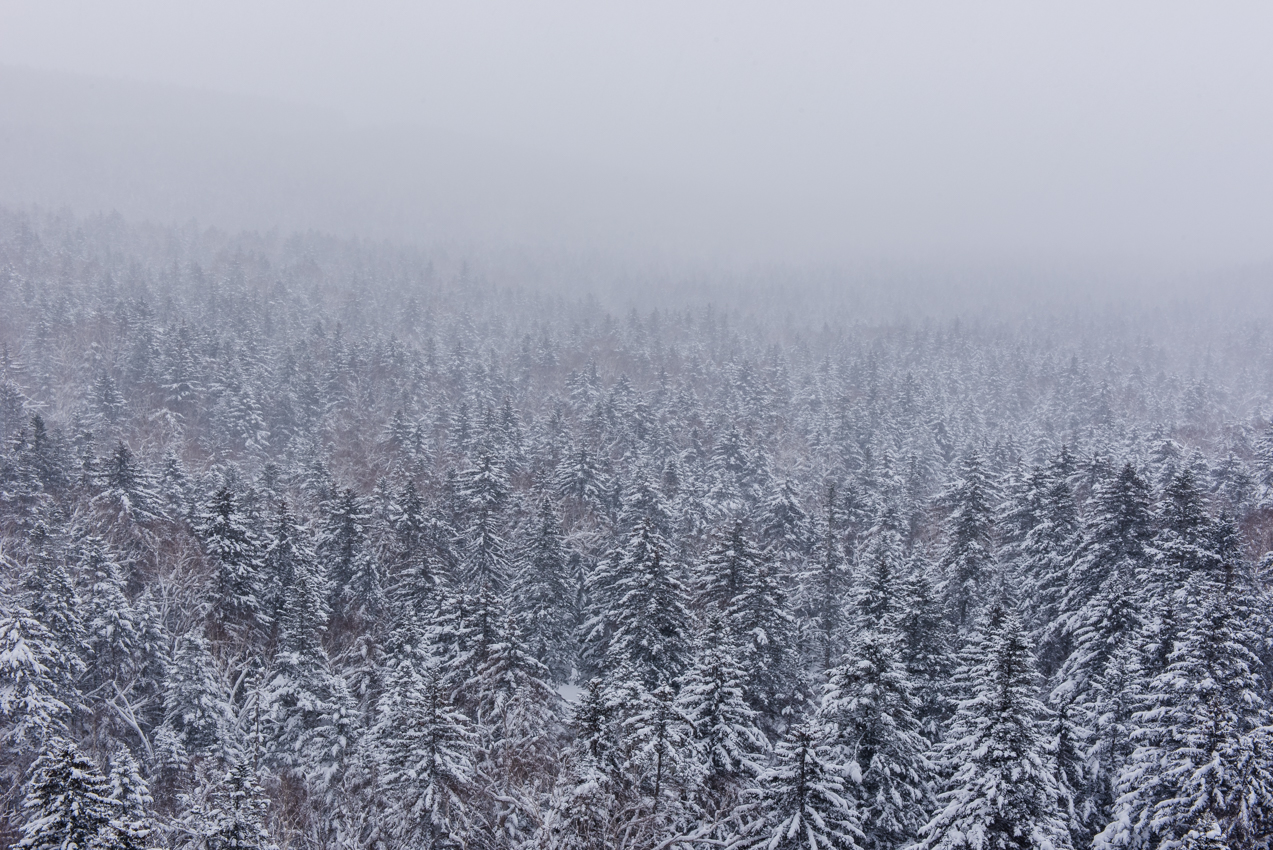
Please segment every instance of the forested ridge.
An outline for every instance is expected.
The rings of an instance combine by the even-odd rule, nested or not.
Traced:
[[[0,210],[0,806],[4,846],[39,848],[691,848],[1154,850],[1267,847],[1273,837],[1273,596],[1273,338],[1260,314],[1141,306],[1018,314],[888,319],[776,290],[708,304],[640,297],[620,306],[497,280],[447,255],[312,234],[277,236]]]

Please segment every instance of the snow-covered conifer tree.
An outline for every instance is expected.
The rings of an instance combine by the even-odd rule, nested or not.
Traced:
[[[730,844],[739,847],[773,850],[851,850],[862,846],[861,816],[846,793],[845,777],[830,748],[823,742],[825,735],[814,722],[805,722],[793,727],[775,749],[773,765],[759,776],[738,816],[741,826]]]
[[[970,628],[976,620],[976,614],[992,584],[995,561],[992,549],[992,526],[996,495],[991,481],[984,468],[981,458],[976,454],[968,454],[961,462],[958,476],[943,498],[952,510],[946,522],[947,541],[939,563],[946,581],[946,591],[951,618],[960,629]]]
[[[511,605],[521,639],[539,663],[546,666],[550,680],[560,683],[568,678],[574,661],[575,595],[570,585],[559,523],[550,504],[545,499],[540,505],[536,519],[534,535],[522,555],[513,584]]]
[[[865,625],[851,643],[840,664],[830,670],[817,716],[837,761],[845,765],[848,780],[845,791],[861,815],[862,847],[872,850],[902,847],[912,840],[933,809],[928,786],[933,770],[926,753],[929,746],[916,716],[909,676],[898,655],[896,633],[888,623]]]
[[[746,671],[739,662],[737,647],[722,615],[712,614],[698,641],[694,662],[683,678],[677,698],[678,709],[689,720],[702,754],[705,769],[703,780],[714,806],[728,805],[736,799],[744,781],[757,770],[769,742],[758,727],[756,713],[745,700]]]
[[[935,816],[920,829],[919,850],[1001,850],[1008,848],[1033,848],[1037,850],[1062,850],[1069,847],[1068,824],[1058,808],[1059,792],[1052,765],[1045,748],[1043,720],[1046,711],[1038,698],[1032,656],[1015,615],[992,608],[979,625],[981,650],[966,678],[974,689],[969,697],[961,702],[939,754],[944,777],[939,788]]]
[[[52,739],[33,766],[22,807],[25,819],[21,828],[22,837],[16,846],[28,850],[69,850],[73,848],[112,850],[129,846],[118,841],[112,826],[122,806],[111,795],[111,784],[96,765],[75,745],[63,739]]]

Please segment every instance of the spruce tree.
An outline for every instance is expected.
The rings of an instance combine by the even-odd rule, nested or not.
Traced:
[[[575,654],[574,627],[574,594],[570,586],[560,527],[551,505],[544,499],[539,508],[534,535],[522,556],[513,585],[512,607],[522,641],[540,664],[545,666],[552,681],[562,683],[569,677]]]
[[[757,714],[744,699],[746,674],[738,659],[737,648],[723,618],[715,613],[709,619],[699,639],[694,662],[683,678],[677,698],[678,711],[688,719],[703,756],[705,770],[703,780],[713,807],[723,806],[736,799],[744,781],[757,770],[769,743],[757,725]]]
[[[169,755],[183,765],[187,760],[226,755],[233,742],[231,731],[235,719],[228,690],[223,681],[206,638],[197,627],[178,636],[164,683],[163,694],[165,739],[176,743],[178,750]]]
[[[817,715],[836,759],[847,767],[846,793],[861,814],[862,846],[868,850],[888,850],[911,842],[932,809],[928,784],[933,768],[926,755],[928,745],[917,718],[908,674],[898,655],[896,633],[888,624],[864,626],[847,650],[840,664],[830,670]]]
[[[966,677],[973,687],[971,695],[961,702],[939,754],[943,768],[935,816],[920,829],[919,850],[962,848],[969,850],[1003,850],[1023,848],[1046,850],[1069,847],[1068,825],[1058,809],[1059,789],[1045,747],[1043,722],[1045,711],[1037,696],[1033,658],[1015,615],[997,610],[998,604],[987,613],[979,629],[980,651]]]
[[[667,543],[660,538],[650,522],[646,520],[633,535],[619,568],[610,616],[614,624],[614,632],[608,646],[607,661],[609,668],[629,667],[648,690],[652,690],[662,683],[672,681],[684,671],[690,661],[691,643],[691,620],[686,606],[687,592],[679,574],[679,567],[669,558]]]
[[[150,845],[150,840],[156,831],[152,813],[153,801],[148,784],[141,774],[141,767],[128,749],[119,749],[112,756],[108,780],[111,798],[115,805],[110,827],[113,836],[114,846],[122,850],[142,850]]]
[[[69,850],[73,848],[112,850],[128,846],[117,841],[112,825],[122,807],[112,796],[110,783],[97,766],[71,742],[53,738],[32,767],[31,776],[22,806],[25,816],[18,847],[24,850]]]
[[[825,736],[815,723],[805,722],[793,727],[775,749],[773,765],[762,773],[750,793],[750,799],[739,811],[740,828],[731,846],[771,850],[850,850],[862,846],[861,816],[846,793],[845,779],[828,746],[821,743]]]
[[[1118,777],[1118,797],[1110,823],[1096,839],[1097,848],[1145,847],[1168,848],[1181,846],[1213,819],[1225,844],[1232,847],[1262,847],[1273,827],[1273,765],[1268,748],[1269,710],[1252,651],[1251,610],[1244,592],[1199,580],[1190,584],[1201,607],[1171,654],[1168,667],[1147,685],[1143,708],[1133,717],[1139,728],[1132,734],[1136,748]]]
[[[241,762],[222,768],[208,768],[197,777],[195,791],[183,797],[184,814],[177,828],[178,846],[190,850],[277,850],[267,827],[268,801],[251,766]]]
[[[476,736],[471,721],[451,704],[438,662],[418,655],[404,658],[391,675],[380,701],[378,717],[373,729],[378,801],[388,809],[392,832],[396,841],[433,850],[463,846],[477,813],[472,810]]]
[[[0,610],[0,719],[3,723],[3,744],[17,753],[31,753],[63,733],[73,708],[63,700],[73,696],[66,659],[62,656],[47,629],[26,610],[15,605]]]
[[[948,604],[953,621],[961,630],[972,627],[983,598],[991,586],[995,565],[992,547],[993,515],[995,504],[995,492],[978,454],[968,454],[961,463],[959,476],[943,498],[952,510],[946,522],[946,545],[941,557],[940,566],[945,578]]]
[[[210,598],[213,622],[220,633],[245,641],[250,631],[263,629],[269,624],[263,581],[265,548],[253,528],[238,499],[228,486],[223,486],[216,493],[207,507],[197,519],[197,527],[214,572]]]
[[[798,652],[797,627],[781,582],[767,558],[762,558],[749,580],[735,598],[726,613],[727,622],[733,633],[745,679],[744,696],[757,714],[757,721],[766,731],[773,732],[781,727],[790,713],[798,709],[806,697],[804,674]]]

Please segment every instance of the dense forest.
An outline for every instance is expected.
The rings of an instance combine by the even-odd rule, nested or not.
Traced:
[[[1268,847],[1273,835],[1273,428],[1273,335],[1259,313],[1141,305],[1006,315],[878,316],[774,288],[729,302],[632,296],[625,304],[534,288],[439,253],[321,236],[240,233],[0,210],[0,845],[30,848],[806,848],[810,850],[1157,850]]]

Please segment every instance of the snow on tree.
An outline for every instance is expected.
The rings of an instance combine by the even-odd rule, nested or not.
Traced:
[[[265,609],[266,589],[263,585],[264,547],[236,496],[228,486],[222,486],[197,518],[197,528],[214,571],[214,579],[210,597],[214,623],[223,633],[245,639],[248,632],[268,626],[268,614]]]
[[[897,624],[900,656],[914,690],[916,716],[927,740],[932,743],[939,741],[953,708],[950,696],[949,679],[956,663],[955,654],[951,647],[954,642],[953,629],[944,615],[944,606],[937,589],[937,581],[931,576],[931,567],[923,560],[912,558],[907,567],[900,594],[902,598]]]
[[[345,488],[339,495],[326,519],[318,540],[318,554],[330,583],[330,605],[333,616],[337,619],[337,642],[342,646],[348,646],[363,620],[376,615],[384,601],[379,566],[367,540],[369,519],[365,502],[350,488]]]
[[[116,805],[109,825],[115,846],[122,850],[140,850],[149,846],[149,840],[156,831],[152,813],[153,801],[148,784],[141,774],[141,767],[128,749],[119,749],[112,755],[108,780],[111,801]]]
[[[761,507],[758,525],[760,542],[768,558],[781,565],[790,566],[799,558],[806,557],[815,544],[809,517],[801,505],[794,487],[789,478],[773,489]]]
[[[120,813],[121,803],[113,798],[111,784],[92,761],[71,742],[52,738],[33,766],[22,808],[25,814],[17,847],[27,850],[97,850],[113,850],[130,846],[115,836],[113,825]]]
[[[157,739],[171,742],[167,756],[175,764],[185,764],[186,760],[225,755],[232,752],[234,716],[229,694],[205,636],[193,629],[178,636],[163,686],[164,722]]]
[[[697,570],[697,605],[704,610],[726,611],[747,586],[754,582],[754,576],[758,568],[760,557],[748,535],[744,521],[736,518],[729,526],[728,530],[718,536]]]
[[[1071,561],[1081,545],[1081,528],[1077,502],[1068,478],[1068,469],[1071,463],[1063,446],[1061,456],[1054,460],[1038,479],[1032,483],[1037,501],[1035,521],[1026,532],[1019,545],[1020,563],[1017,569],[1026,585],[1029,598],[1034,600],[1026,627],[1039,646],[1040,663],[1045,676],[1051,674],[1063,660],[1064,646],[1054,647],[1046,641],[1063,610]]]
[[[619,564],[609,615],[614,625],[614,632],[607,649],[607,663],[610,669],[626,667],[632,670],[648,690],[678,677],[689,664],[691,649],[691,620],[686,606],[688,594],[679,574],[679,567],[669,557],[667,546],[649,521],[644,521],[633,534]]]
[[[393,837],[406,845],[430,848],[462,847],[475,818],[474,794],[476,734],[470,719],[452,705],[439,663],[418,653],[402,657],[388,679],[385,691],[381,696],[376,723],[370,732],[377,775],[376,800],[390,811]]]
[[[139,464],[130,449],[121,440],[99,470],[101,491],[91,500],[105,534],[116,534],[142,524],[154,522],[163,518],[162,500],[152,476]]]
[[[1096,848],[1177,848],[1194,841],[1201,827],[1205,836],[1213,821],[1225,846],[1260,847],[1273,829],[1273,763],[1269,759],[1269,708],[1264,698],[1265,686],[1254,671],[1257,661],[1250,648],[1256,637],[1250,632],[1250,606],[1245,595],[1204,580],[1192,582],[1192,594],[1200,607],[1170,657],[1169,666],[1147,685],[1142,708],[1133,718],[1137,726],[1131,737],[1136,747],[1118,777],[1118,796],[1110,822],[1095,839]]]
[[[114,683],[127,682],[142,651],[144,627],[127,594],[121,567],[101,538],[87,538],[80,547],[79,569],[89,584],[86,602],[86,627],[85,642],[89,664],[84,690],[102,699],[114,697]]]
[[[550,787],[556,770],[556,753],[563,730],[560,695],[547,683],[548,670],[521,646],[514,622],[507,622],[476,674],[464,687],[468,699],[473,705],[480,759],[479,769],[493,780],[491,789],[498,802],[495,820],[508,841],[515,843],[524,838],[533,822],[529,814],[534,811],[536,797]]]
[[[995,562],[992,546],[993,519],[996,494],[979,456],[974,453],[964,457],[960,464],[959,477],[952,483],[942,500],[952,509],[946,521],[947,541],[940,560],[940,567],[945,578],[948,603],[954,623],[963,630],[973,625],[978,609],[994,578]]]
[[[741,826],[729,845],[744,848],[764,848],[768,850],[851,850],[862,846],[861,816],[846,792],[845,777],[829,747],[822,742],[826,735],[812,721],[794,726],[775,748],[773,765],[759,776],[738,816]]]
[[[512,609],[522,641],[540,664],[545,666],[551,681],[562,683],[569,677],[575,650],[575,627],[574,594],[570,585],[560,526],[550,503],[546,499],[541,502],[535,524],[535,533],[522,555],[512,587]]]
[[[929,746],[916,716],[909,676],[898,655],[896,633],[888,622],[865,626],[851,643],[840,664],[830,670],[817,715],[836,760],[847,767],[846,795],[854,800],[861,817],[862,847],[875,850],[904,846],[914,838],[932,810],[928,785],[934,770],[925,753]]]
[[[336,783],[354,742],[355,704],[345,681],[333,668],[322,641],[328,619],[328,587],[315,564],[307,559],[296,559],[290,586],[280,614],[278,644],[272,665],[259,695],[262,723],[270,762],[324,791]]]
[[[559,465],[553,483],[555,491],[565,500],[567,527],[574,528],[586,519],[595,519],[604,515],[607,493],[610,485],[586,446],[580,446]]]
[[[7,605],[0,613],[0,717],[3,723],[3,742],[6,748],[21,753],[32,752],[62,733],[73,708],[63,701],[69,694],[69,672],[50,632],[24,608]]]
[[[25,606],[34,619],[40,622],[49,632],[52,647],[72,677],[78,677],[84,671],[85,629],[83,600],[66,567],[64,551],[61,546],[54,547],[51,540],[46,540],[44,546],[29,559],[27,572],[23,580]],[[70,694],[64,694],[64,702]]]
[[[839,538],[841,531],[837,506],[836,487],[828,487],[825,506],[826,514],[819,547],[812,558],[813,562],[802,577],[796,607],[800,613],[802,630],[807,634],[806,646],[811,658],[820,671],[829,669],[842,651],[841,636],[850,572]]]
[[[757,721],[767,731],[777,730],[784,722],[787,715],[798,708],[806,698],[804,675],[798,651],[797,627],[781,582],[767,558],[762,558],[725,613],[740,653],[739,660],[745,673],[744,696],[758,714]]]
[[[1043,719],[1046,711],[1038,699],[1031,653],[1015,615],[994,608],[984,618],[979,628],[981,649],[967,678],[974,686],[970,697],[961,702],[938,756],[943,767],[935,815],[921,829],[917,850],[1028,848],[1059,850],[1070,847],[1067,822],[1058,809],[1059,792],[1052,765],[1045,750]]]
[[[636,699],[622,725],[622,748],[627,757],[624,767],[645,801],[646,814],[657,821],[675,822],[679,800],[683,798],[686,788],[693,788],[700,779],[701,765],[698,748],[695,744],[693,720],[677,702],[675,692],[669,684],[662,684],[651,690],[639,689]]]
[[[464,603],[468,620],[466,626],[473,636],[477,662],[483,660],[488,647],[494,642],[498,628],[505,614],[505,592],[510,581],[511,563],[508,544],[503,532],[503,514],[508,495],[508,483],[504,468],[489,454],[484,454],[477,465],[461,474],[459,495],[467,525],[465,532],[465,550],[461,560],[462,584],[465,596]]]
[[[201,769],[193,792],[182,797],[182,815],[174,830],[177,847],[187,850],[277,850],[267,826],[268,800],[251,765],[240,762],[221,769]]]
[[[755,772],[769,743],[757,724],[757,712],[745,701],[746,671],[737,659],[738,652],[724,618],[718,614],[712,614],[699,639],[694,662],[682,680],[676,702],[678,711],[687,718],[703,755],[705,771],[703,782],[717,807],[736,798],[742,782]]]

